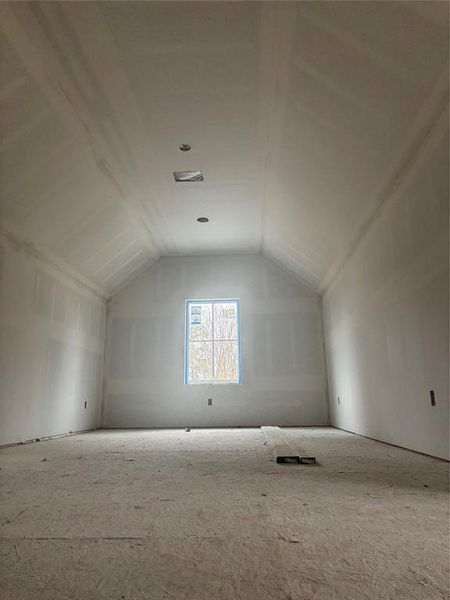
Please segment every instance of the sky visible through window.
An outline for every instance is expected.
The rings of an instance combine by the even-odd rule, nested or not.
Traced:
[[[204,383],[240,383],[239,356],[239,300],[188,300],[186,304],[186,327],[185,380],[187,384]]]

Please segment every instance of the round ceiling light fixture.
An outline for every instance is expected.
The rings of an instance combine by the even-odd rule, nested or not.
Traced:
[[[187,152],[191,150],[191,146],[188,144],[181,144],[179,147],[179,149],[183,152]]]
[[[209,218],[205,217],[201,217],[197,218],[197,220],[199,223],[205,223],[209,222]]]

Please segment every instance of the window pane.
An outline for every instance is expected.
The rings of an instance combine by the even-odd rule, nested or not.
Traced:
[[[233,302],[224,303],[218,303],[214,305],[214,340],[237,340],[237,304]]]
[[[213,340],[212,323],[212,304],[190,303],[188,310],[188,316],[189,320],[188,324],[189,328],[189,340]]]
[[[214,380],[234,383],[238,383],[239,368],[238,357],[238,342],[236,341],[229,342],[221,341],[216,341],[214,344]]]
[[[212,342],[189,342],[189,383],[192,383],[206,381],[213,381],[213,369],[212,365],[213,361],[212,348]]]

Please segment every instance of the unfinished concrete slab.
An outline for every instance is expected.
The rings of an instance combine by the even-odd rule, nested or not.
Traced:
[[[3,600],[115,599],[120,600],[236,600],[369,600],[373,599],[440,600],[448,597],[448,463],[330,428],[288,428],[289,435],[318,459],[318,466],[277,465],[260,429],[101,431],[1,450],[0,534],[1,538],[0,595]]]

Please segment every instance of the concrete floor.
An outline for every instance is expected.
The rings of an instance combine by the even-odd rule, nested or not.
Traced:
[[[225,600],[285,600],[448,599],[449,588],[448,463],[328,428],[288,429],[309,453],[318,456],[319,466],[276,465],[260,429],[196,430],[152,430],[102,431],[1,450],[0,454],[1,478],[0,499],[0,600],[104,600]]]

